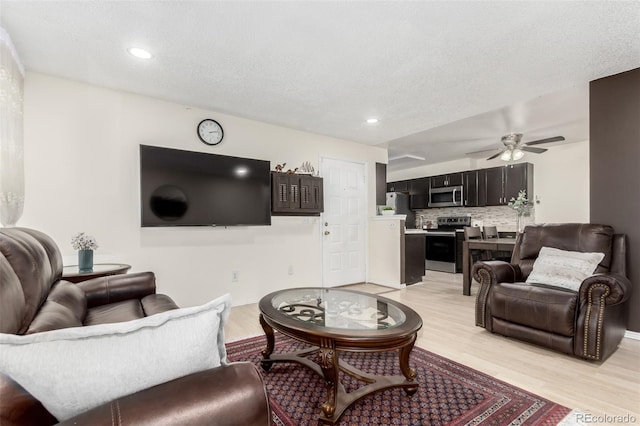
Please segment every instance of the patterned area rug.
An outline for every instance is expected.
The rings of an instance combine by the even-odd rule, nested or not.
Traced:
[[[391,389],[367,396],[354,404],[346,410],[340,419],[339,425],[509,425],[557,425],[572,410],[420,348],[414,347],[410,360],[410,366],[416,370],[419,389],[411,398],[400,388]],[[273,425],[292,426],[317,425],[321,406],[326,395],[323,379],[307,368],[297,363],[275,363],[269,372],[263,372],[273,412]],[[340,357],[356,368],[378,375],[400,375],[397,351],[378,354],[341,353]],[[230,361],[249,361],[258,365],[261,358],[260,351],[267,345],[264,335],[226,344]],[[274,353],[282,353],[304,348],[302,344],[292,339],[276,334],[276,345]],[[342,382],[349,392],[364,384],[340,372]]]

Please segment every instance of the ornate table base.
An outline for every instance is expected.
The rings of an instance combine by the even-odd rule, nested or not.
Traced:
[[[358,369],[339,359],[334,338],[326,337],[320,337],[320,345],[297,351],[284,354],[273,354],[275,343],[274,329],[265,320],[260,314],[260,321],[267,339],[267,347],[262,351],[263,359],[260,366],[267,372],[275,362],[296,362],[310,369],[324,379],[328,397],[322,406],[322,413],[319,418],[321,424],[335,424],[346,409],[356,401],[370,394],[389,388],[402,387],[408,395],[412,395],[418,390],[418,385],[415,381],[416,374],[414,370],[409,367],[409,355],[415,343],[416,335],[403,339],[395,346],[383,349],[372,347],[369,352],[381,352],[400,348],[399,364],[403,375],[395,376],[383,376],[369,374]],[[341,371],[368,384],[352,392],[347,392],[339,380],[339,371]],[[313,353],[318,353],[320,360],[320,365],[305,357]],[[299,335],[292,337],[307,343],[309,342]]]

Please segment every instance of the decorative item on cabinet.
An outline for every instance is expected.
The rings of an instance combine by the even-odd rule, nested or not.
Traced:
[[[288,215],[299,216],[303,215],[312,216],[318,216],[323,210],[323,179],[319,177],[303,174],[293,174],[272,172],[272,215],[277,216],[283,216]]]

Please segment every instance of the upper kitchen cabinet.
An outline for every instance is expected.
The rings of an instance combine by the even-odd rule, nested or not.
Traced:
[[[533,196],[533,164],[529,163],[521,163],[517,164],[511,164],[503,167],[499,167],[484,169],[480,175],[480,187],[484,186],[484,199],[479,202],[484,201],[484,205],[488,206],[507,205],[511,198],[516,198],[520,190],[525,190],[529,199]]]
[[[459,186],[463,184],[463,173],[452,173],[446,175],[432,176],[430,182],[431,188],[437,188],[453,186]]]
[[[376,176],[376,205],[386,205],[386,199],[387,185],[386,181],[387,169],[387,165],[383,163],[376,163],[376,170],[375,168]]]
[[[404,181],[399,181],[391,182],[387,183],[387,192],[409,192],[409,181],[407,180],[402,180]]]
[[[318,216],[323,210],[323,178],[307,175],[289,174],[272,172],[272,215],[305,215]]]
[[[484,201],[486,197],[483,192],[484,188],[481,190],[479,175],[483,175],[482,171],[476,170],[468,171],[463,173],[464,206],[469,207],[475,207],[484,206]]]
[[[428,208],[430,177],[425,177],[421,178],[413,179],[409,180],[410,209],[424,209]]]

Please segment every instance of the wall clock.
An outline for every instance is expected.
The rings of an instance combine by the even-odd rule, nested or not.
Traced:
[[[197,132],[199,137],[202,142],[208,145],[217,145],[222,141],[224,134],[222,127],[218,122],[212,119],[204,119],[198,124],[197,128]]]

